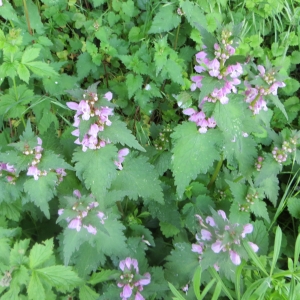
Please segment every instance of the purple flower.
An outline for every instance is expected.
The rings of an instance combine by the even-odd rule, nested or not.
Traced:
[[[206,219],[206,223],[213,227],[216,225],[214,219],[210,216],[209,215]]]
[[[136,259],[132,259],[129,257],[128,257],[124,260],[120,261],[119,266],[122,271],[124,271],[126,269],[130,271],[132,266],[133,266],[133,268],[137,271],[135,272],[139,273],[138,264],[137,260]]]
[[[222,210],[218,210],[218,215],[220,215],[223,219],[224,221],[227,220],[226,213]]]
[[[113,97],[113,94],[111,92],[107,92],[104,96],[104,98],[105,98],[109,101],[111,101]]]
[[[127,285],[124,285],[123,290],[120,295],[121,297],[126,299],[131,297],[132,293],[132,289],[130,285],[129,284],[125,284]]]
[[[69,224],[68,227],[68,228],[72,229],[76,229],[77,233],[78,232],[81,230],[82,222],[80,218],[76,217],[77,218],[72,219]]]
[[[201,239],[204,240],[211,240],[212,236],[211,232],[209,232],[209,231],[205,229],[201,229]]]
[[[200,88],[202,87],[202,83],[201,82],[203,78],[203,76],[198,76],[199,75],[195,76],[192,76],[191,79],[194,83],[191,86],[191,91],[195,91],[197,89],[195,88]]]
[[[135,296],[134,300],[145,300],[145,299],[138,291]]]
[[[74,190],[73,193],[73,195],[77,197],[77,198],[81,198],[81,194],[79,190]]]
[[[94,235],[97,233],[97,229],[91,225],[85,226],[84,224],[83,227],[87,229],[88,232]]]
[[[245,227],[244,228],[243,231],[241,235],[244,239],[246,235],[247,234],[252,233],[253,229],[253,225],[251,224],[247,224],[243,226]]]
[[[66,104],[70,109],[78,111],[76,110],[78,110],[78,105],[79,107],[78,103],[74,102],[67,102]]]
[[[217,240],[216,242],[211,245],[211,248],[213,252],[218,253],[224,248],[224,246],[220,240]]]
[[[209,69],[210,69],[209,74],[213,77],[217,77],[220,73],[220,63],[215,57],[215,59],[211,61],[208,65]]]
[[[99,126],[96,124],[92,124],[90,127],[89,132],[88,130],[88,134],[95,138],[97,138],[97,135],[99,131]]]
[[[104,220],[108,219],[107,218],[103,212],[98,212],[97,216],[99,217],[101,225],[102,224],[104,224]]]
[[[249,246],[251,247],[254,252],[257,252],[259,249],[259,247],[255,244],[251,242],[248,241]]]
[[[232,263],[236,265],[240,265],[241,261],[241,259],[239,255],[235,251],[231,250],[229,251],[231,262],[232,260]]]
[[[64,211],[64,209],[59,209],[58,211],[58,215],[62,215]]]
[[[33,176],[35,180],[39,180],[38,179],[41,174],[41,171],[39,170],[38,169],[36,166],[31,166],[28,168],[27,175],[29,176]]]
[[[197,254],[202,254],[203,252],[203,247],[201,245],[197,244],[192,244],[192,252],[199,253]]]
[[[146,273],[142,276],[145,277],[137,281],[134,285],[137,286],[141,286],[148,285],[151,281],[151,277],[150,273],[146,272],[148,273]]]
[[[78,106],[78,115],[81,114],[82,114],[82,119],[85,120],[89,120],[90,118],[91,111],[90,108],[89,104],[84,100],[81,100]]]

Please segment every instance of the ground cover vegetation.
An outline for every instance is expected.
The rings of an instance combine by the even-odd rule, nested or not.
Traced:
[[[196,0],[159,1],[155,0],[0,0],[0,277],[0,299],[80,299],[85,300],[108,299],[232,299],[241,300],[274,299],[300,299],[299,236],[300,202],[299,164],[300,122],[299,80],[300,46],[300,1],[284,0]]]

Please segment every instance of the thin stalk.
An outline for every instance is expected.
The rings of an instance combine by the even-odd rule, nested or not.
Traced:
[[[177,46],[178,39],[180,30],[180,23],[177,28],[176,35],[174,43],[174,50],[176,50]]]
[[[33,34],[30,23],[30,20],[27,7],[26,0],[23,0],[24,10],[27,24],[28,30],[31,36]]]
[[[223,154],[221,154],[221,158],[218,163],[214,172],[208,185],[207,186],[208,189],[210,189],[215,181],[219,173],[223,163]]]
[[[118,209],[122,216],[122,219],[124,217],[124,213],[121,203],[121,201],[116,201],[116,202]]]

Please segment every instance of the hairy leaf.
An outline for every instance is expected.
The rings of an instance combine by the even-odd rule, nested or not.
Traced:
[[[191,122],[184,122],[183,124],[176,127],[173,134],[170,136],[173,138],[175,146],[173,147],[172,167],[175,178],[175,182],[179,196],[182,196],[185,189],[191,180],[195,179],[197,175],[201,173],[206,174],[208,170],[213,164],[214,161],[220,158],[218,149],[214,146],[220,141],[220,133],[218,130],[210,129],[207,133],[203,134],[199,133],[196,127],[196,124]]]

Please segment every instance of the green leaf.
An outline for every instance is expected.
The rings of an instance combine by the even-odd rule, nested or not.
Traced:
[[[129,0],[125,2],[122,2],[122,6],[121,4],[122,10],[127,16],[132,17],[133,17],[134,11],[134,2],[131,0]]]
[[[169,5],[165,6],[161,6],[158,13],[154,17],[150,30],[148,31],[149,35],[151,33],[160,33],[169,31],[175,28],[180,24],[181,20],[180,16],[174,12],[177,9],[172,5]]]
[[[39,266],[46,262],[51,256],[53,252],[53,239],[49,240],[44,241],[44,245],[40,244],[35,244],[32,248],[30,252],[29,259],[29,267],[32,269],[34,269]]]
[[[126,85],[128,89],[128,97],[131,98],[135,93],[135,92],[141,88],[143,83],[143,79],[141,75],[133,75],[132,73],[128,73],[126,77]]]
[[[297,218],[295,219],[300,219],[300,202],[299,198],[293,197],[292,198],[288,198],[287,202],[287,206],[288,210],[292,217]]]
[[[117,116],[111,116],[110,119],[112,123],[111,125],[106,127],[104,131],[99,132],[98,135],[101,138],[106,140],[109,139],[113,144],[119,143],[124,146],[126,145],[129,147],[131,147],[144,152],[145,150],[137,141],[134,136],[131,132],[127,127],[125,123],[119,120]]]
[[[36,59],[39,55],[41,49],[39,48],[27,47],[22,56],[21,63],[23,64],[27,64],[27,63],[32,61]]]
[[[261,217],[265,219],[269,224],[270,222],[270,220],[268,211],[266,203],[264,201],[257,199],[255,199],[253,204],[251,206],[250,204],[250,209],[253,214],[257,217]]]
[[[0,262],[1,264],[5,264],[9,263],[8,260],[8,258],[10,254],[10,247],[9,242],[10,242],[8,238],[0,238]]]
[[[200,292],[201,280],[201,275],[202,271],[201,266],[198,266],[196,270],[195,271],[193,279],[193,288],[195,295],[197,299],[198,300],[202,299],[201,298]]]
[[[276,230],[274,246],[273,256],[272,261],[270,273],[270,278],[272,275],[277,262],[279,256],[282,240],[282,231],[280,227],[278,225],[276,229]]]
[[[28,69],[25,65],[20,63],[17,70],[18,75],[20,78],[20,79],[24,81],[28,84],[30,76],[30,73]]]
[[[117,157],[117,148],[112,145],[106,145],[105,147],[97,150],[89,150],[89,149],[85,152],[78,151],[74,153],[72,161],[76,163],[75,166],[76,173],[79,178],[83,178],[85,184],[88,189],[90,188],[93,194],[99,199],[103,199],[106,193],[107,188],[109,188],[112,182],[117,174],[116,167],[114,161]]]
[[[43,153],[41,160],[39,164],[39,169],[41,170],[45,170],[56,169],[60,168],[73,170],[73,167],[64,161],[61,157],[50,150],[45,150]]]
[[[119,271],[106,269],[107,270],[101,270],[100,272],[94,273],[93,274],[89,280],[88,283],[92,285],[96,285],[96,284],[110,280],[116,280],[120,273]]]
[[[172,237],[176,235],[180,232],[180,229],[179,229],[175,226],[171,224],[163,222],[160,222],[159,224],[161,231],[166,238],[168,238]]]
[[[185,300],[185,298],[181,295],[179,291],[177,291],[175,287],[169,282],[168,284],[170,289],[172,292],[174,296],[175,296],[177,297],[172,299],[181,300]]]
[[[201,173],[206,174],[208,170],[213,164],[214,161],[219,159],[220,155],[218,150],[215,146],[220,140],[220,133],[218,130],[210,129],[206,134],[200,134],[196,127],[196,124],[191,122],[184,122],[183,124],[176,127],[173,134],[170,136],[174,139],[173,158],[172,164],[173,166],[173,173],[175,177],[175,182],[179,196],[182,196],[186,187],[191,180],[195,179],[197,175]]]
[[[152,200],[163,204],[163,198],[162,189],[160,185],[160,181],[158,179],[158,175],[153,166],[148,162],[146,157],[143,156],[135,157],[132,155],[126,157],[123,166],[123,170],[119,171],[116,178],[113,182],[107,199],[112,199],[115,201],[126,196],[134,200],[137,200],[139,196],[145,199],[143,200]]]
[[[91,0],[93,4],[93,5],[95,8],[100,6],[105,3],[105,0]]]
[[[34,270],[32,273],[29,284],[27,290],[28,295],[28,299],[36,300],[37,299],[43,300],[46,299],[45,289],[44,288],[36,271]]]
[[[196,21],[205,28],[207,27],[206,20],[204,15],[200,8],[196,3],[186,0],[179,0],[180,6],[185,16],[192,27],[196,27],[195,21]]]
[[[79,287],[78,286],[82,281],[72,269],[71,267],[56,265],[57,266],[52,266],[40,269],[33,271],[35,272],[41,277],[45,278],[50,284],[60,291],[64,292],[70,290],[71,290],[75,287]]]
[[[39,61],[30,61],[32,62],[27,62],[25,65],[35,74],[41,77],[48,76],[58,76],[58,74],[49,64]]]
[[[176,61],[172,59],[168,59],[165,63],[165,69],[164,69],[168,74],[171,80],[179,84],[183,85],[184,83],[182,73],[183,69],[182,68]]]
[[[93,72],[96,71],[97,67],[92,61],[92,58],[90,54],[86,52],[80,54],[77,59],[76,66],[78,77],[79,80],[84,78],[88,76],[91,71]]]
[[[24,190],[29,196],[30,201],[34,203],[37,207],[38,206],[48,219],[50,218],[49,206],[48,203],[56,194],[56,190],[55,185],[56,187],[57,178],[56,174],[54,172],[50,172],[45,176],[40,176],[38,180],[33,179],[27,179],[25,183],[24,184]]]
[[[284,106],[282,102],[280,101],[278,97],[271,94],[270,93],[269,97],[277,108],[280,109],[281,112],[283,113],[287,120],[288,120],[288,116]]]
[[[99,294],[93,290],[93,289],[86,285],[84,285],[79,288],[79,299],[90,300],[95,300],[99,299]]]

